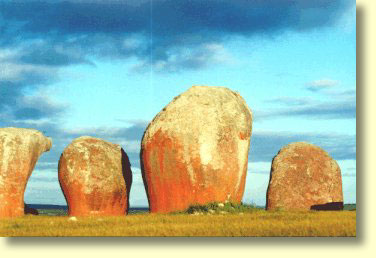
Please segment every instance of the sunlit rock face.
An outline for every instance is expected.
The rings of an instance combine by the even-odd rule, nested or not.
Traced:
[[[144,182],[148,197],[151,212],[165,213],[184,210],[191,205],[230,201],[236,203],[240,203],[243,197],[248,161],[248,156],[252,126],[252,114],[244,99],[237,93],[223,87],[193,86],[189,90],[178,96],[170,103],[154,118],[145,131],[141,146],[141,165]]]
[[[331,209],[343,209],[343,198],[341,172],[337,162],[330,157],[328,153],[316,146],[305,142],[298,142],[292,143],[282,148],[274,158],[272,164],[270,176],[270,180],[267,192],[267,198],[266,209],[271,210],[275,209],[288,210]]]
[[[27,183],[30,176],[40,155],[45,152],[50,150],[52,143],[51,139],[44,136],[41,132],[32,129],[14,128],[0,128],[0,217],[15,217],[24,215],[24,194]]]
[[[110,143],[100,139],[85,136],[75,139],[71,144],[66,147],[61,156],[59,162],[58,170],[59,181],[68,205],[68,214],[71,216],[115,216],[127,214],[129,203],[129,194],[132,181],[132,174],[128,157],[122,148],[118,145]]]

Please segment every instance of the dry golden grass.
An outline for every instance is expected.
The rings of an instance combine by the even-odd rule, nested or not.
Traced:
[[[219,214],[210,215],[206,214],[202,215],[179,214],[171,215],[133,214],[123,217],[79,218],[75,221],[70,221],[68,216],[26,216],[14,219],[0,219],[0,236],[356,236],[356,211],[328,211],[294,212],[257,210],[241,214],[237,213]]]

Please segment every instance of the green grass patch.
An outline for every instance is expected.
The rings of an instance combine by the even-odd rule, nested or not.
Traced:
[[[188,208],[188,209],[182,212],[174,213],[177,214],[226,214],[230,213],[233,214],[238,213],[236,214],[248,213],[258,211],[261,209],[257,207],[252,205],[239,204],[229,203],[231,202],[224,203],[220,203],[214,202],[206,205],[193,205]]]

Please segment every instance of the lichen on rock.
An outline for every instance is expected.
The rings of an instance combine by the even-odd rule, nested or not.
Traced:
[[[68,205],[68,212],[70,216],[113,215],[123,215],[127,213],[129,205],[129,194],[132,181],[132,174],[128,157],[124,151],[119,145],[110,143],[97,138],[86,136],[75,139],[66,147],[59,160],[59,181]]]
[[[151,212],[159,212],[163,213],[183,210],[194,204],[204,204],[212,202],[223,202],[227,201],[240,202],[243,195],[252,127],[252,113],[242,97],[236,92],[224,87],[194,86],[187,91],[176,97],[160,112],[156,116],[147,128],[144,134],[141,146],[141,162],[143,177],[148,197]]]
[[[11,127],[7,128],[0,128],[0,217],[15,217],[24,215],[24,194],[26,185],[38,159],[42,153],[50,150],[52,143],[51,138],[46,137],[40,132],[34,129],[14,128]]]
[[[266,209],[271,210],[279,209],[282,210],[307,210],[314,209],[323,205],[329,209],[332,207],[340,207],[340,205],[329,205],[335,203],[343,203],[341,171],[336,161],[331,158],[328,153],[317,146],[304,142],[298,142],[289,144],[282,148],[274,158],[272,162],[269,185],[267,192],[267,198]]]

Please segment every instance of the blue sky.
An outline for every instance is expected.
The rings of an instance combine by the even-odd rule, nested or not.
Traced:
[[[73,139],[82,135],[96,136],[121,145],[130,157],[134,178],[129,201],[134,206],[146,206],[147,202],[140,172],[139,155],[140,141],[147,123],[177,95],[194,85],[225,86],[240,93],[253,111],[254,121],[244,202],[264,205],[272,158],[283,145],[296,141],[309,141],[321,147],[337,160],[342,170],[345,203],[356,203],[356,54],[355,1],[305,1],[290,1],[278,0],[265,1],[225,0],[191,1],[170,0],[112,1],[87,0],[75,1],[0,1],[0,127],[14,126],[39,129],[53,138],[53,149],[41,157],[29,181],[25,195],[26,203],[66,204],[57,179],[57,165],[60,154]]]

